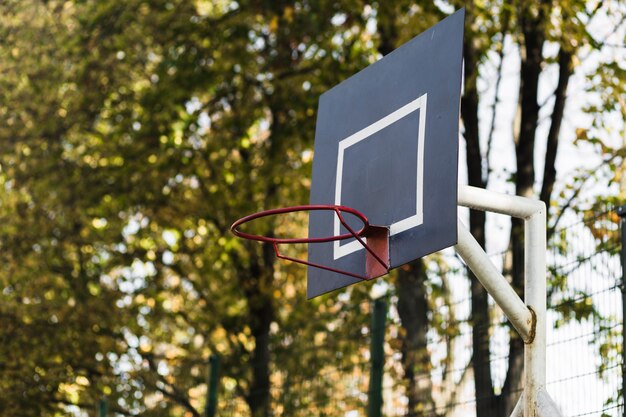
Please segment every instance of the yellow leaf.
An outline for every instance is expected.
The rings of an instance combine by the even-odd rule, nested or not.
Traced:
[[[277,30],[278,26],[278,21],[279,21],[277,16],[274,16],[271,21],[268,28],[270,32],[274,32]]]
[[[293,7],[289,6],[286,6],[284,10],[284,16],[285,20],[289,23],[292,23],[293,21],[293,17],[294,11]]]

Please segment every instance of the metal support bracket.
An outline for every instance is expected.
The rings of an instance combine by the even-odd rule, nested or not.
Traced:
[[[524,303],[511,286],[494,265],[466,227],[459,221],[458,243],[455,248],[461,257],[501,308],[513,326],[525,342],[524,361],[523,394],[510,417],[561,417],[562,415],[545,389],[546,359],[546,208],[543,202],[528,198],[497,193],[479,188],[467,186],[459,186],[458,205],[473,209],[498,213],[522,219],[525,225],[524,272],[525,298]]]

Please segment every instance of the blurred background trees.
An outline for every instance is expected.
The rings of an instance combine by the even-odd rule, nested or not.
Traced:
[[[370,298],[370,283],[305,303],[303,268],[277,263],[270,247],[234,239],[227,230],[232,221],[250,212],[307,202],[317,99],[321,93],[384,55],[462,6],[467,6],[462,140],[468,183],[540,198],[550,206],[551,228],[589,189],[588,170],[566,178],[557,164],[562,140],[595,154],[600,165],[591,181],[607,187],[622,176],[624,125],[625,70],[614,56],[611,33],[623,33],[624,5],[619,2],[546,1],[537,3],[457,2],[280,1],[162,0],[94,1],[10,0],[0,5],[0,186],[0,412],[30,416],[91,412],[100,398],[108,397],[111,411],[123,415],[202,415],[210,355],[222,357],[222,382],[231,395],[242,400],[253,417],[273,415],[277,403],[290,415],[286,389],[307,390],[297,382],[331,367],[349,373],[364,353],[361,334],[369,323],[369,311],[353,307]],[[432,406],[431,389],[415,379],[433,365],[427,347],[429,329],[445,336],[457,331],[450,318],[435,307],[450,302],[445,260],[435,256],[400,269],[382,286],[399,313],[389,334],[389,349],[400,354],[398,378],[406,385],[410,416],[422,415]],[[472,281],[473,365],[479,415],[511,409],[521,370],[521,342],[513,338],[507,379],[500,394],[488,368],[490,307],[484,290]],[[522,292],[519,226],[513,223],[506,272]],[[306,234],[306,217],[295,216],[285,223],[260,222],[261,233]],[[471,231],[484,246],[489,244],[484,214],[470,214]],[[581,98],[570,81],[579,67],[591,101],[568,103],[568,97]],[[590,30],[596,18],[614,25],[601,40]],[[512,151],[508,168],[494,161],[506,147]],[[341,381],[331,381],[321,396],[331,397]],[[568,109],[592,120],[567,120]],[[511,70],[503,64],[508,55],[519,57]],[[499,122],[507,114],[513,114],[508,127]],[[503,85],[517,94],[502,94]]]

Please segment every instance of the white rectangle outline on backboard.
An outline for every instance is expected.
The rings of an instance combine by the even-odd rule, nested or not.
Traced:
[[[416,185],[416,209],[414,214],[390,225],[376,225],[380,226],[390,226],[390,237],[423,224],[423,154],[425,131],[427,99],[427,92],[423,95],[339,142],[335,192],[335,205],[341,205],[341,188],[343,173],[343,162],[346,149],[362,141],[415,111],[420,110],[419,118],[418,135]],[[341,245],[341,241],[334,241],[333,256],[335,260],[365,248],[357,240]],[[334,236],[340,235],[340,222],[337,216],[334,216]]]

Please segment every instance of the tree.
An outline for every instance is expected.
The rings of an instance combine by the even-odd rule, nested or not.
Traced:
[[[304,202],[307,198],[316,102],[320,94],[441,19],[459,4],[357,1],[202,1],[154,0],[57,2],[30,0],[3,3],[0,121],[0,209],[1,223],[0,314],[2,410],[28,415],[50,415],[91,409],[102,396],[108,397],[111,410],[122,415],[200,415],[203,408],[208,356],[218,353],[222,359],[223,398],[232,396],[239,412],[264,417],[278,403],[286,416],[302,411],[332,412],[327,402],[342,389],[337,372],[313,390],[306,382],[322,369],[356,370],[363,356],[362,334],[369,321],[361,303],[369,298],[366,285],[349,292],[351,298],[323,297],[311,303],[302,303],[302,269],[277,263],[271,247],[236,240],[227,230],[234,219],[262,209]],[[500,113],[497,100],[487,115],[480,82],[490,81],[484,67],[494,60],[501,74],[504,42],[518,46],[521,54],[519,122],[515,131],[517,172],[512,179],[519,194],[531,195],[534,189],[546,203],[557,193],[555,167],[568,84],[580,51],[600,47],[585,31],[586,17],[615,6],[611,3],[592,5],[569,1],[537,4],[469,3],[465,49],[465,88],[462,111],[470,185],[489,186],[493,130],[480,132],[480,120]],[[426,328],[445,334],[456,330],[443,324],[432,302],[435,296],[446,299],[446,285],[439,259],[410,264],[393,277],[401,330],[391,343],[402,355],[402,382],[407,388],[410,416],[429,412],[433,403],[431,389],[418,384],[419,375],[430,370]],[[489,307],[484,289],[473,280],[474,375],[481,414],[510,409],[521,368],[519,341],[513,340],[509,375],[502,394],[496,397],[489,365]],[[598,66],[597,88],[612,86],[603,107],[588,108],[592,115],[619,108],[623,84],[619,65]],[[296,216],[287,222],[256,222],[259,233],[295,233],[304,229],[305,218]],[[538,106],[539,81],[550,69],[559,69],[553,102]],[[547,143],[542,186],[538,187],[532,155],[540,138]],[[520,284],[519,229],[512,227],[512,281]],[[472,212],[469,225],[475,237],[485,245],[485,216]],[[579,137],[597,143],[602,118],[596,118],[597,126]],[[295,393],[308,391],[319,401],[304,405]],[[550,127],[544,137],[540,127],[544,112],[549,113]],[[614,164],[621,162],[619,151],[604,147]],[[548,51],[551,45],[560,45],[558,54]]]
[[[20,138],[3,146],[3,166],[6,227],[3,246],[6,263],[3,285],[15,300],[6,311],[25,302],[26,290],[12,283],[16,269],[29,278],[17,281],[36,292],[49,279],[74,289],[57,306],[50,300],[35,300],[51,313],[42,313],[41,321],[58,320],[64,300],[86,313],[68,317],[59,326],[75,329],[71,336],[74,350],[93,344],[93,350],[82,349],[76,370],[104,361],[99,372],[53,374],[45,349],[15,371],[28,376],[45,373],[54,378],[31,389],[14,387],[23,408],[35,403],[52,412],[70,405],[88,408],[103,394],[115,401],[114,411],[124,414],[188,413],[198,416],[203,400],[196,390],[203,385],[208,356],[215,352],[223,356],[225,378],[232,380],[254,416],[267,415],[270,405],[271,350],[279,350],[288,336],[272,331],[272,324],[301,331],[276,305],[294,276],[277,269],[271,247],[238,242],[227,231],[232,220],[253,211],[304,198],[300,177],[310,169],[311,134],[316,96],[367,60],[345,59],[362,45],[352,6],[274,4],[262,6],[256,2],[87,2],[58,4],[34,2],[7,5],[11,24],[7,29],[13,40],[4,50],[13,59],[5,65],[10,76],[2,78],[7,88],[4,137]],[[61,333],[46,338],[52,346],[62,347]],[[105,334],[100,338],[78,331],[86,327]],[[69,359],[54,358],[59,368],[68,369]],[[29,258],[33,268],[14,267]],[[7,322],[31,319],[9,315]],[[41,257],[30,251],[38,246],[45,253]],[[43,388],[55,395],[38,395]],[[268,234],[275,226],[264,225]],[[102,387],[109,377],[112,386]],[[69,318],[82,318],[75,325]],[[330,19],[338,14],[344,21]]]
[[[451,3],[452,8],[466,6],[466,29],[464,51],[465,89],[461,104],[461,113],[466,151],[466,161],[469,185],[486,188],[492,175],[491,160],[493,146],[496,140],[494,133],[501,112],[500,89],[502,85],[502,64],[505,57],[505,43],[520,55],[519,86],[519,101],[512,129],[516,168],[510,176],[517,195],[539,198],[546,203],[551,215],[550,235],[572,200],[567,201],[560,211],[554,204],[557,167],[556,162],[560,141],[569,139],[561,134],[567,99],[568,84],[581,55],[589,55],[603,47],[586,29],[593,17],[607,13],[624,13],[617,4],[545,1],[536,4],[491,2],[485,3]],[[473,354],[472,363],[476,392],[478,415],[509,415],[517,400],[523,367],[523,343],[512,333],[508,372],[502,393],[497,396],[490,368],[490,310],[486,291],[469,271],[472,287]],[[379,48],[383,53],[397,46],[398,34],[414,27],[413,16],[417,15],[423,23],[441,19],[446,13],[437,7],[395,2],[378,5],[378,20]],[[512,221],[509,264],[506,272],[517,290],[523,297],[523,229],[521,221]],[[485,213],[477,211],[470,211],[470,230],[480,244],[486,247]],[[540,103],[540,81],[556,70],[558,75],[552,95],[544,103]],[[537,144],[546,141],[542,177],[536,175]],[[491,113],[484,110],[487,97],[483,97],[481,83],[495,89],[495,98],[490,106]],[[608,94],[605,109],[620,109],[614,94]],[[496,66],[495,79],[488,79],[487,65]],[[413,306],[426,305],[423,299],[414,294]],[[413,352],[426,349],[423,342],[412,347]],[[546,132],[541,128],[541,117],[550,124]],[[607,66],[598,63],[597,69],[616,67],[609,62]],[[606,155],[617,155],[616,151],[605,147]],[[607,85],[616,85],[615,92],[624,91],[611,80]],[[603,90],[599,83],[590,89]],[[490,127],[481,132],[482,123]],[[590,107],[587,111],[596,112],[598,108]],[[548,52],[549,46],[558,52]],[[429,401],[422,394],[421,401]],[[412,401],[419,402],[419,394]],[[570,141],[573,132],[568,132]],[[595,76],[597,80],[607,78]]]
[[[465,92],[462,102],[462,116],[467,147],[467,161],[469,185],[487,187],[490,172],[489,157],[491,152],[493,129],[496,114],[503,56],[503,43],[506,38],[517,43],[521,59],[519,78],[519,99],[513,133],[515,148],[516,171],[512,178],[516,194],[528,197],[538,196],[549,209],[549,214],[558,220],[559,214],[552,204],[556,179],[556,159],[561,133],[569,81],[573,73],[577,55],[583,50],[592,50],[598,46],[585,28],[589,20],[604,7],[613,7],[602,3],[591,5],[581,2],[546,2],[534,4],[492,5],[486,8],[468,5],[468,20],[475,23],[466,30],[465,61]],[[475,375],[476,395],[479,400],[478,415],[509,414],[517,400],[520,379],[523,371],[523,345],[520,339],[512,335],[507,376],[501,394],[496,397],[489,368],[489,328],[487,299],[484,290],[473,280],[472,299],[472,312],[475,323],[473,364]],[[489,59],[489,53],[497,56],[499,61],[491,128],[485,141],[479,134],[479,107],[480,97],[478,87],[481,61]],[[509,273],[514,286],[523,296],[523,222],[513,220],[510,241],[511,263]],[[539,103],[540,80],[553,67],[557,67],[558,79],[551,99],[544,107]],[[485,218],[483,213],[471,212],[470,217],[470,229],[480,243],[485,245]],[[543,174],[539,182],[536,173],[536,143],[543,139],[546,143]],[[540,130],[540,113],[549,121],[549,129],[545,136]],[[556,55],[546,53],[547,44],[558,46]],[[553,221],[549,230],[549,235],[556,225]]]

